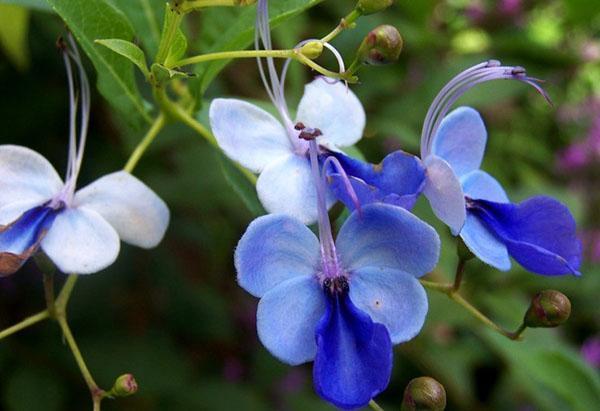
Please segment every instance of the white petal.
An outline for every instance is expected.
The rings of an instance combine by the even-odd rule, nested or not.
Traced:
[[[49,231],[42,241],[41,246],[44,251],[60,270],[65,273],[90,274],[101,270],[112,264],[118,256],[120,245],[118,234],[110,224],[94,211],[83,208],[72,208],[65,210],[58,215]]]
[[[259,199],[269,213],[281,213],[297,218],[305,224],[314,223],[317,219],[317,202],[315,184],[312,176],[308,158],[297,155],[290,155],[270,165],[260,174],[256,186]],[[329,191],[326,199],[328,208],[336,201]]]
[[[96,211],[116,230],[123,241],[140,247],[147,248],[155,247],[162,239],[168,226],[170,215],[166,204],[148,187],[135,177],[124,171],[120,171],[106,175],[80,190],[75,194],[75,205]]]
[[[13,202],[30,201],[42,202],[50,199],[62,188],[63,184],[61,179],[51,164],[40,154],[25,147],[13,145],[1,145],[0,150],[0,207]]]
[[[323,135],[318,139],[319,143],[333,148],[349,146],[354,144],[362,138],[366,120],[366,115],[361,103],[352,91],[348,89],[344,83],[340,82],[329,84],[323,77],[319,77],[312,82],[306,85],[304,94],[299,104],[297,115],[297,122],[301,122],[307,127],[320,129]]]
[[[25,212],[35,207],[40,205],[46,201],[41,201],[20,201],[11,203],[0,207],[0,225],[7,225],[13,222],[21,216]]]
[[[252,171],[258,173],[273,161],[292,152],[292,148],[284,127],[271,114],[252,104],[236,99],[219,99],[212,100],[209,111],[209,115],[212,131],[221,149],[232,159]]]
[[[423,192],[429,201],[435,215],[442,221],[450,227],[453,235],[457,235],[464,224],[466,217],[466,206],[464,196],[460,182],[447,162],[440,158],[434,155],[430,155],[425,160],[427,176],[425,187]]]

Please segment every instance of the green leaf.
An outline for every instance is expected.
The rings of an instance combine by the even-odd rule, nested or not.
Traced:
[[[154,56],[157,52],[160,39],[162,20],[162,14],[166,0],[109,0],[111,4],[125,14],[134,28],[136,36],[145,50],[146,50],[149,56]]]
[[[27,8],[39,10],[44,11],[52,11],[50,5],[44,0],[0,0],[0,3],[11,4]]]
[[[84,1],[72,0],[48,0],[56,12],[60,15],[72,32],[94,65],[98,75],[97,85],[99,90],[106,99],[134,125],[138,125],[143,119],[150,124],[151,118],[145,108],[135,83],[132,69],[130,63],[103,47],[94,43],[95,39],[117,38],[130,41],[133,37],[133,29],[124,15],[104,0],[88,0]]]
[[[29,24],[29,12],[26,8],[17,6],[0,4],[0,45],[8,58],[19,70],[25,70],[29,65],[29,52],[27,39]]]
[[[215,8],[206,10],[203,14],[204,22],[210,22],[210,25],[206,25],[212,32],[214,40],[210,46],[204,52],[210,52],[240,50],[247,48],[253,42],[256,11],[255,7],[246,7],[240,10],[236,9],[232,10]],[[270,5],[270,19],[272,28],[297,15],[303,11],[318,4],[324,0],[288,0],[275,2]],[[199,77],[197,88],[199,97],[201,96],[216,76],[226,65],[231,60],[220,60],[197,65],[195,70]]]
[[[125,40],[117,39],[105,39],[103,40],[96,40],[96,43],[100,44],[128,59],[140,69],[146,78],[149,76],[149,71],[146,64],[146,59],[143,51],[135,44]]]

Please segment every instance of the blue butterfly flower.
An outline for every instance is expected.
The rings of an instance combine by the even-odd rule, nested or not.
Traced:
[[[234,255],[239,284],[252,295],[261,298],[257,314],[258,335],[265,347],[281,361],[294,365],[314,360],[313,372],[315,389],[320,396],[339,407],[349,409],[364,406],[387,386],[392,368],[392,345],[411,340],[422,328],[428,308],[426,293],[417,279],[434,268],[438,261],[440,245],[439,237],[431,227],[404,209],[384,204],[372,204],[354,212],[342,226],[335,242],[328,247],[298,220],[286,215],[266,215],[253,221],[241,239]]]
[[[72,51],[65,51],[75,63],[78,69],[80,82],[81,126],[77,145],[75,119],[77,111],[71,63],[66,53],[65,58],[69,83],[71,111],[69,154],[67,175],[64,183],[50,163],[41,155],[25,147],[10,145],[0,145],[0,276],[10,275],[18,270],[40,247],[62,272],[85,274],[96,272],[113,263],[117,257],[120,247],[120,240],[145,248],[155,247],[163,237],[169,222],[169,211],[166,205],[153,191],[132,175],[124,171],[112,173],[97,180],[81,190],[75,192],[76,182],[82,162],[90,110],[90,89],[77,49],[72,41]]]
[[[581,262],[581,245],[577,238],[575,221],[566,207],[554,199],[544,196],[533,197],[519,204],[512,204],[500,184],[489,174],[479,169],[484,154],[487,136],[484,124],[478,112],[469,107],[460,107],[445,117],[441,123],[438,131],[432,142],[431,154],[437,163],[441,164],[453,173],[460,185],[461,194],[464,202],[465,222],[459,234],[469,249],[481,260],[501,270],[508,270],[511,265],[509,255],[530,271],[546,275],[579,274],[578,270]]]

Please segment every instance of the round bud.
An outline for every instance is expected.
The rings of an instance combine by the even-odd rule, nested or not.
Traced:
[[[133,375],[129,373],[118,377],[109,393],[111,396],[118,397],[124,397],[132,395],[136,393],[138,389],[138,385]]]
[[[364,64],[379,65],[388,64],[397,61],[402,50],[403,42],[401,35],[396,28],[390,25],[381,25],[372,30],[364,39],[359,48],[357,54],[358,59]]]
[[[300,49],[300,51],[303,55],[312,60],[317,58],[321,56],[323,49],[323,43],[320,41],[310,41],[303,45]]]
[[[442,384],[430,377],[419,377],[410,381],[404,392],[404,396],[401,408],[402,411],[443,411],[446,406],[446,393]]]
[[[361,14],[366,15],[376,13],[384,10],[393,4],[393,0],[359,0],[356,7]]]
[[[524,324],[529,328],[543,327],[548,328],[557,326],[567,321],[571,312],[571,304],[569,299],[563,293],[553,290],[544,290],[535,295],[532,300],[531,304],[524,317]]]

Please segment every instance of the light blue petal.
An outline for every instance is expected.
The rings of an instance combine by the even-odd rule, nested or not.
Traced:
[[[60,191],[63,186],[61,179],[48,160],[38,153],[28,148],[14,145],[0,145],[0,208],[15,202],[28,202],[40,204],[49,200]]]
[[[313,224],[317,219],[317,202],[315,185],[312,175],[308,158],[303,156],[292,154],[273,163],[266,167],[259,177],[256,186],[259,199],[268,212],[288,215],[298,219],[305,224]],[[326,201],[328,209],[336,200],[330,191],[328,191]]]
[[[153,248],[162,240],[168,226],[170,215],[168,207],[161,198],[142,182],[128,172],[118,171],[104,176],[78,191],[75,196],[75,205],[96,211],[113,226],[123,241],[144,248]]]
[[[349,292],[351,299],[358,308],[366,312],[374,322],[383,324],[387,327],[392,343],[397,344],[411,339],[419,333],[424,323],[428,309],[428,304],[426,292],[418,280],[411,275],[401,271],[371,267],[367,267],[351,272]]]
[[[426,167],[427,176],[424,190],[424,194],[428,199],[434,213],[440,220],[450,227],[453,235],[457,235],[460,231],[464,223],[466,216],[466,208],[464,194],[461,187],[460,182],[450,166],[446,161],[434,155],[430,155],[425,159],[424,163]]]
[[[459,107],[447,115],[442,121],[432,143],[432,153],[442,158],[448,162],[457,176],[461,176],[480,167],[483,157],[485,149],[487,137],[487,132],[480,114],[475,110],[469,107]]]
[[[220,147],[228,157],[254,172],[259,172],[271,162],[292,152],[291,145],[284,127],[270,114],[255,105],[236,99],[215,99],[210,105],[209,116],[212,131]]]
[[[41,242],[41,247],[48,256],[63,273],[91,274],[99,271],[111,265],[117,258],[120,248],[120,243],[118,235],[114,228],[96,212],[83,208],[70,208],[64,210],[57,215],[52,226]]]
[[[361,212],[355,211],[346,221],[339,231],[336,246],[344,268],[351,272],[367,267],[373,267],[379,269],[390,269],[403,271],[417,277],[421,276],[431,271],[436,265],[439,257],[440,245],[440,239],[433,228],[403,208],[385,204],[372,204],[364,207]]]
[[[267,292],[286,280],[297,277],[314,277],[320,261],[320,246],[317,238],[306,226],[296,219],[283,215],[267,215],[255,219],[249,226],[239,242],[235,254],[235,264],[239,284],[247,291],[257,297],[261,297]]]
[[[299,104],[296,121],[301,122],[307,127],[320,129],[323,135],[317,139],[319,143],[330,148],[351,146],[361,139],[366,121],[366,115],[361,103],[352,91],[342,82],[331,83],[323,77],[319,77],[305,86],[304,94]]]
[[[266,293],[259,302],[257,314],[257,328],[259,337],[264,346],[276,357],[282,361],[291,365],[296,365],[313,360],[316,353],[315,331],[318,322],[325,312],[325,296],[322,288],[315,277],[302,276],[290,279],[281,283]]]
[[[486,172],[479,170],[475,170],[461,177],[461,183],[464,194],[473,199],[480,199],[502,203],[508,203],[509,199],[504,190],[498,181]]]
[[[467,213],[466,221],[460,235],[465,244],[474,255],[482,261],[502,271],[510,270],[511,264],[507,248],[478,218],[470,213]]]

